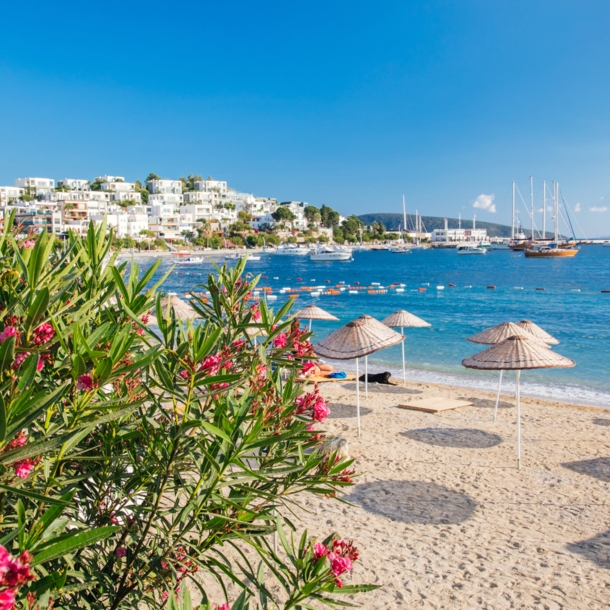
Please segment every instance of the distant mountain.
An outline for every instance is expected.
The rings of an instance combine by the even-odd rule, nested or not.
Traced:
[[[374,222],[381,222],[390,231],[397,231],[403,225],[403,215],[399,213],[374,213],[357,216],[366,225],[370,225]],[[511,237],[511,226],[481,221],[477,220],[476,227],[480,229],[486,229],[489,237]],[[444,228],[444,218],[440,217],[435,217],[423,216],[422,218],[424,227],[427,232]],[[459,219],[449,218],[448,223],[449,229],[458,228]],[[463,229],[472,229],[472,220],[462,219],[461,224]],[[408,221],[409,229],[412,230],[414,226],[415,215],[408,215]],[[528,237],[531,232],[524,228],[524,232]],[[547,236],[551,238],[551,234],[547,232]]]

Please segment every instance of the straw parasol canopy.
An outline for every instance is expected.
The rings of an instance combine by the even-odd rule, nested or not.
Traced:
[[[512,322],[505,322],[496,326],[487,329],[471,337],[467,338],[468,341],[481,344],[498,344],[510,337],[519,336],[528,339],[533,340],[546,348],[546,344],[535,337],[525,329]]]
[[[190,305],[175,295],[168,297],[161,298],[161,308],[164,316],[166,314],[169,302],[170,308],[173,308],[176,316],[179,320],[184,321],[198,317],[198,314],[194,311]]]
[[[430,327],[431,325],[422,319],[404,310],[398,310],[383,320],[382,323],[389,327],[418,327],[416,328],[425,327]]]
[[[315,353],[325,357],[341,360],[347,360],[362,357],[404,341],[404,336],[394,331],[384,324],[368,315],[363,315],[344,326],[313,346]]]
[[[486,370],[522,370],[546,368],[570,368],[575,366],[575,362],[550,350],[539,341],[533,338],[518,335],[509,337],[500,343],[492,346],[481,352],[463,360],[462,365],[467,368]]]
[[[314,352],[322,356],[340,360],[356,359],[356,367],[357,426],[359,437],[361,432],[360,419],[360,389],[358,369],[358,358],[365,356],[365,395],[368,395],[368,367],[367,356],[377,351],[404,341],[405,337],[369,315],[363,315],[344,326],[313,346]]]
[[[294,317],[298,319],[311,320],[317,320],[336,321],[340,319],[327,312],[319,307],[315,305],[309,305],[296,313]]]
[[[539,326],[529,320],[523,320],[519,322],[518,321],[517,326],[527,331],[540,340],[547,344],[551,344],[555,345],[561,342],[545,331]]]
[[[484,370],[500,370],[501,374],[505,370],[516,370],[517,439],[517,457],[518,469],[521,465],[521,435],[520,412],[520,370],[526,370],[546,368],[570,368],[575,366],[575,362],[552,351],[538,340],[533,337],[529,338],[518,335],[509,337],[500,343],[494,345],[477,354],[462,361],[463,367]],[[498,402],[496,400],[496,413]]]

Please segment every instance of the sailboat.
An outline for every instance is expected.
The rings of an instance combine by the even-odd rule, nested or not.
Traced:
[[[411,248],[407,244],[400,227],[399,228],[399,232],[402,237],[403,245],[391,246],[389,248],[389,252],[397,254],[407,254],[411,253]],[[404,230],[406,233],[407,227],[406,202],[403,194],[403,208]]]
[[[422,219],[417,210],[416,209],[415,218],[415,226],[416,234],[415,243],[411,245],[410,250],[421,250],[428,249],[431,247],[426,244],[422,244],[420,237],[422,232],[423,224]]]
[[[525,251],[525,256],[529,258],[560,258],[573,257],[577,255],[579,251],[575,246],[567,243],[560,244],[559,233],[559,186],[556,181],[554,184],[554,213],[555,233],[554,242],[548,243],[535,244],[531,249]]]

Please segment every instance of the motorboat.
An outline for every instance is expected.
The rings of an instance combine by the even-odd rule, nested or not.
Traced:
[[[491,241],[488,250],[510,251],[510,249],[507,242],[502,241]]]
[[[189,258],[182,259],[178,261],[175,262],[180,265],[185,264],[199,264],[203,263],[205,259],[202,257],[192,256],[187,257]]]
[[[310,253],[310,260],[316,262],[343,261],[347,261],[352,260],[352,252],[348,249],[339,247],[321,246]]]
[[[400,254],[407,254],[411,253],[411,246],[405,243],[401,244],[391,245],[388,249],[391,253]]]
[[[309,247],[300,245],[292,244],[282,244],[276,248],[273,254],[279,256],[305,256],[311,253]]]
[[[457,247],[457,253],[461,255],[483,255],[487,253],[487,249],[473,245],[461,245]]]

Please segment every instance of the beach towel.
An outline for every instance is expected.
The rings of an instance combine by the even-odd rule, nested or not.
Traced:
[[[344,379],[348,378],[346,373],[341,371],[342,372],[333,372],[326,376],[333,379]]]

